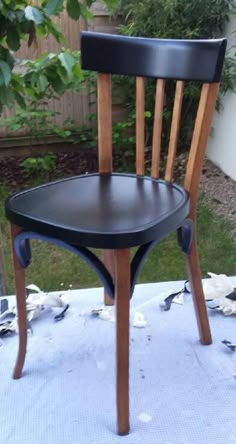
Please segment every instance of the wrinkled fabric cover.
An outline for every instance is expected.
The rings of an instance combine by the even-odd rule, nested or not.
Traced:
[[[11,379],[17,348],[17,336],[3,338],[0,350],[0,444],[90,444],[200,444],[235,444],[236,417],[235,382],[232,375],[236,369],[236,354],[232,353],[220,341],[226,338],[235,342],[235,318],[225,317],[219,312],[210,311],[209,315],[214,342],[212,346],[203,346],[199,343],[191,296],[186,296],[184,305],[174,304],[169,312],[160,311],[159,304],[168,293],[182,287],[182,282],[138,285],[131,303],[131,316],[137,311],[143,314],[148,326],[138,329],[131,326],[131,362],[130,375],[131,431],[127,437],[116,436],[115,401],[114,344],[114,323],[100,319],[90,315],[91,310],[102,305],[102,289],[72,291],[70,295],[70,307],[64,320],[55,324],[49,310],[42,319],[35,320],[33,325],[34,335],[29,334],[28,350],[23,377],[16,381]]]

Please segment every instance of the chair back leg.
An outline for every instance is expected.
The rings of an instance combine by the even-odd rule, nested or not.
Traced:
[[[26,354],[27,338],[27,323],[26,300],[25,277],[25,273],[24,269],[21,265],[16,255],[14,245],[14,239],[22,230],[21,228],[11,223],[12,252],[13,258],[13,263],[15,282],[16,296],[17,306],[18,320],[19,338],[19,342],[18,353],[16,362],[13,374],[13,378],[16,379],[20,378],[24,364]]]
[[[197,321],[200,339],[201,343],[204,345],[208,345],[212,343],[212,339],[211,334],[205,301],[202,284],[200,266],[198,253],[196,237],[196,233],[194,233],[191,248],[189,253],[186,257],[187,264],[187,268],[190,282],[194,305]]]

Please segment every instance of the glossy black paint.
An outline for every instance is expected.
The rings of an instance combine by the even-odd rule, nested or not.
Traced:
[[[198,40],[182,40],[160,39],[124,36],[90,32],[81,32],[81,48],[82,68],[86,70],[90,70],[107,73],[159,78],[182,80],[196,80],[206,82],[218,82],[220,79],[227,42],[226,39]]]

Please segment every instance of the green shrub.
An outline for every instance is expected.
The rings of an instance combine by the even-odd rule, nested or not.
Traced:
[[[49,173],[56,170],[56,156],[53,152],[49,152],[43,156],[33,157],[29,157],[23,160],[20,164],[20,165],[23,169],[25,176],[26,177],[31,179],[33,183],[37,183],[38,180],[42,177],[46,177],[48,172]]]
[[[169,38],[185,38],[190,39],[197,38],[213,38],[221,35],[227,22],[235,11],[234,0],[143,0],[139,1],[133,0],[118,0],[116,7],[116,13],[122,14],[125,24],[120,26],[120,31],[124,34],[136,36],[139,35],[150,37]]]
[[[225,26],[231,17],[236,11],[234,0],[144,0],[140,1],[134,0],[118,0],[115,9],[113,9],[113,14],[119,14],[123,19],[123,23],[119,28],[119,33],[131,36],[137,36],[163,38],[190,39],[217,38],[223,34]],[[183,110],[185,110],[181,120],[180,137],[180,143],[179,150],[186,150],[189,146],[191,131],[195,116],[199,95],[200,85],[199,87],[189,81],[185,86]],[[163,145],[166,149],[168,142],[173,101],[174,91],[174,82],[167,82],[166,87],[165,106],[164,110],[162,139]],[[222,76],[221,89],[222,94],[229,90],[236,90],[236,62],[235,57],[227,55]],[[124,77],[119,86],[124,88],[128,108],[132,112],[134,108],[135,87],[134,82]],[[155,82],[148,80],[146,90],[146,110],[153,112],[155,91]],[[151,127],[152,123],[149,119],[147,123]],[[151,130],[147,131],[150,134],[149,143],[151,139]],[[217,103],[219,108],[220,102]]]

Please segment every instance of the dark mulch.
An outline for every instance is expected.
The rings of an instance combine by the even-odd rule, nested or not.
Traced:
[[[0,159],[0,182],[12,188],[18,187],[31,186],[33,181],[38,183],[63,177],[81,174],[96,172],[98,161],[96,152],[91,150],[81,150],[77,152],[60,152],[55,155],[55,168],[50,171],[44,171],[43,169],[40,171],[27,171],[21,164],[26,157],[7,157],[3,159]]]
[[[89,173],[98,172],[98,158],[96,149],[80,148],[73,152],[69,151],[65,152],[59,152],[55,153],[55,166],[49,171],[42,169],[35,169],[28,170],[21,165],[23,161],[26,157],[7,157],[0,160],[0,183],[4,184],[11,189],[19,189],[42,183],[64,177]],[[113,161],[113,165],[114,171],[127,171],[134,172],[134,167],[135,163],[134,156],[134,151],[120,150],[114,150]],[[175,179],[182,178],[185,167],[186,159],[186,155],[181,154],[176,158],[175,173]],[[150,171],[151,151],[149,150],[146,154],[146,172]],[[161,176],[163,175],[164,167],[164,163],[161,167]],[[39,156],[31,156],[34,157],[41,157]]]

